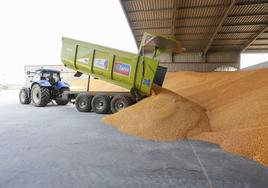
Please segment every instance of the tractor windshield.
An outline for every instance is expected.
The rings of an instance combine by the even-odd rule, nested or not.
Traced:
[[[44,72],[42,75],[42,79],[49,80],[47,81],[54,82],[58,82],[60,80],[60,76],[59,73],[55,72]]]

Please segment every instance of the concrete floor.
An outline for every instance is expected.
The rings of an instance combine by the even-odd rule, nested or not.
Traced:
[[[121,134],[114,128],[100,122],[102,115],[97,115],[93,113],[78,113],[72,104],[64,107],[50,106],[43,108],[37,108],[30,105],[21,105],[15,100],[5,100],[1,100],[0,108],[0,188],[36,188],[41,187],[48,188],[95,187],[102,188],[113,187],[117,188],[124,187],[154,187],[221,188],[263,188],[268,187],[268,168],[260,165],[251,160],[230,154],[223,151],[216,145],[202,142],[190,141],[164,142],[153,142]]]

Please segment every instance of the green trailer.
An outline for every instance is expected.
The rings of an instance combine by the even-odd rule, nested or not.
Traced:
[[[161,51],[165,47],[172,50],[181,48],[178,42],[164,36],[145,33],[139,51],[139,55],[115,49],[81,41],[63,37],[62,42],[62,49],[61,60],[64,65],[69,68],[77,71],[75,76],[80,76],[84,74],[97,78],[122,87],[128,89],[129,93],[115,92],[102,92],[96,93],[88,91],[87,93],[77,92],[66,92],[65,95],[69,99],[76,98],[75,104],[77,109],[80,111],[85,112],[93,110],[97,113],[106,113],[110,111],[114,113],[134,103],[151,94],[152,87],[154,83],[162,86],[166,72],[166,68],[159,66],[159,62],[153,58],[156,57],[157,51]],[[152,59],[144,56],[143,51],[144,47],[152,43],[155,47],[155,52]]]

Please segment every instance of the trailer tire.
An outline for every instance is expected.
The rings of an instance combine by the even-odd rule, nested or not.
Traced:
[[[110,108],[110,104],[111,100],[109,96],[105,95],[102,95],[98,94],[100,95],[95,95],[93,98],[91,103],[92,109],[95,113],[100,114],[105,114],[109,112]]]
[[[34,105],[34,106],[38,107],[42,107],[46,106],[50,101],[51,103],[50,94],[49,88],[44,87],[40,87],[38,84],[34,84],[32,87],[31,92],[31,100]]]
[[[19,99],[21,104],[30,104],[31,103],[31,99],[28,93],[26,88],[22,88],[24,89],[21,89],[19,95]]]
[[[91,106],[92,96],[87,94],[79,94],[76,98],[75,103],[76,109],[80,112],[90,112],[92,108]]]
[[[124,95],[116,95],[116,97],[115,95],[111,101],[111,109],[112,113],[116,113],[117,112],[124,109],[133,104],[133,103],[132,99],[128,96]]]
[[[70,89],[68,88],[63,88],[61,89],[60,90],[60,94],[59,95],[55,100],[58,105],[67,105],[69,101],[67,100],[69,99],[63,99],[62,97],[62,93],[66,91],[70,91]]]

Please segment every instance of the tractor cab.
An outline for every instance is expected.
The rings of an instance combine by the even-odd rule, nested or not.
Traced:
[[[48,81],[51,85],[53,85],[59,81],[61,81],[60,75],[60,71],[49,69],[39,69],[35,71],[36,73],[34,77],[33,78],[33,82],[36,81],[40,80],[44,80]]]

